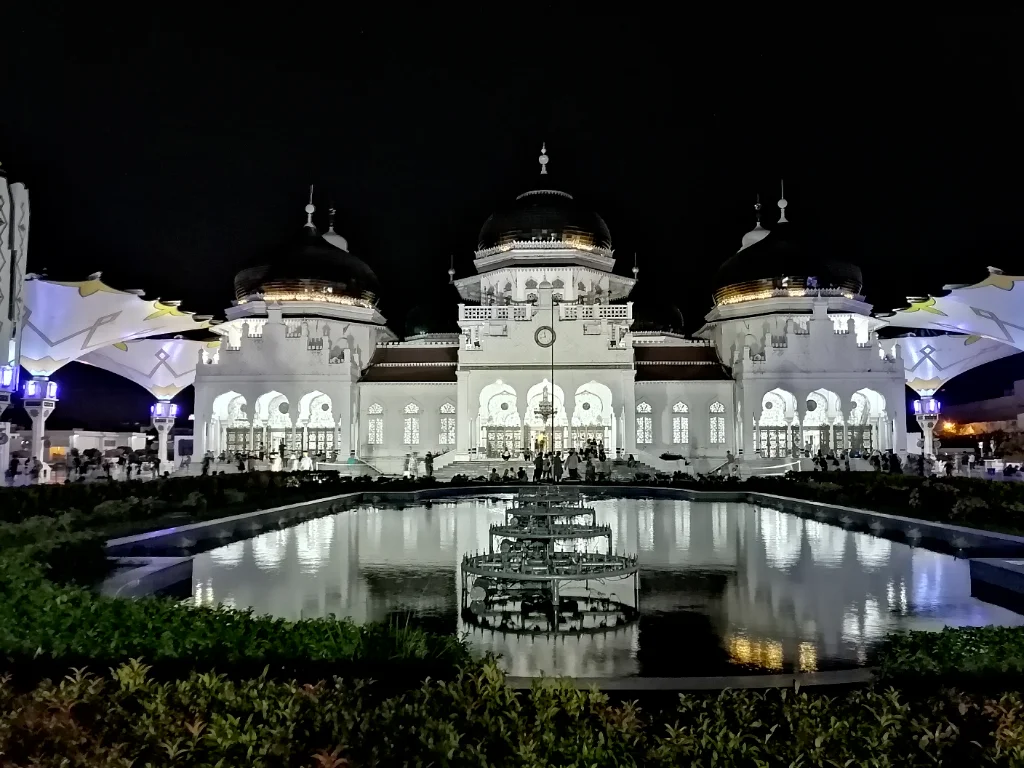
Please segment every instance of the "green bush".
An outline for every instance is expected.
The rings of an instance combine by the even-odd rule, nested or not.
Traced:
[[[541,683],[528,692],[514,693],[493,663],[470,664],[451,682],[429,680],[398,696],[377,696],[372,683],[337,679],[314,683],[274,680],[264,675],[237,681],[213,673],[195,674],[168,683],[154,679],[145,665],[134,661],[101,678],[79,669],[57,683],[46,682],[21,694],[7,681],[0,683],[0,752],[10,766],[212,766],[266,768],[281,766],[435,766],[601,768],[605,766],[750,766],[850,766],[1019,765],[1024,758],[1024,703],[1018,694],[989,699],[952,693],[912,699],[892,690],[868,689],[837,698],[791,691],[731,692],[707,696],[681,696],[676,709],[651,715],[633,703],[614,705],[601,693]]]
[[[992,481],[978,478],[954,477],[938,479],[907,475],[872,472],[828,472],[826,482],[819,482],[822,473],[791,473],[784,477],[756,477],[746,480],[742,487],[747,490],[856,507],[879,512],[940,522],[953,522],[970,527],[1024,535],[1024,484]]]
[[[135,656],[162,663],[172,673],[193,668],[231,668],[247,674],[270,662],[276,671],[315,670],[322,676],[338,665],[377,665],[381,672],[390,673],[389,665],[406,663],[407,669],[442,673],[468,657],[464,645],[455,637],[429,635],[412,629],[374,625],[358,626],[350,621],[325,618],[290,621],[254,615],[250,612],[223,608],[188,608],[169,598],[154,597],[134,600],[109,598],[77,585],[60,585],[45,579],[46,569],[28,559],[39,556],[33,544],[0,558],[0,654],[17,674],[39,675],[41,671],[71,664],[117,664]]]
[[[1024,627],[981,627],[946,628],[939,632],[917,631],[894,634],[887,637],[875,652],[873,662],[884,679],[916,682],[931,681],[993,686],[1004,689],[1024,683]]]
[[[139,481],[50,484],[0,489],[0,522],[18,522],[35,516],[54,517],[67,510],[76,509],[94,513],[98,519],[145,519],[180,510],[195,514],[209,507],[218,508],[241,504],[250,497],[263,507],[318,498],[353,490],[353,481],[334,472],[311,472],[289,473],[254,472],[160,479],[146,482]]]

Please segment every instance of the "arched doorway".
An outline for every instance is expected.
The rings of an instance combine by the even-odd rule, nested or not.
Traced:
[[[607,451],[613,453],[613,434],[612,427],[614,416],[611,389],[605,385],[595,381],[590,381],[577,388],[575,395],[575,403],[571,421],[570,446],[580,450],[592,441],[597,443]]]
[[[887,419],[885,398],[875,390],[863,388],[852,395],[847,427],[850,450],[863,454],[868,454],[875,450],[882,450],[886,446]]]
[[[208,449],[219,455],[223,453],[230,457],[237,453],[248,454],[252,448],[252,427],[245,410],[247,403],[245,397],[234,390],[220,394],[214,401],[212,408],[212,429],[207,442]]]
[[[777,388],[766,393],[762,399],[760,417],[757,421],[757,449],[762,457],[771,458],[789,457],[795,454],[800,442],[799,434],[800,430],[797,415],[797,404],[795,396],[787,390]]]
[[[336,423],[332,412],[333,404],[332,399],[326,394],[320,391],[314,391],[301,396],[299,403],[299,416],[298,425],[302,427],[302,434],[300,438],[301,448],[312,456],[321,454],[330,455],[335,451],[335,429]]]
[[[517,405],[517,396],[515,390],[509,385],[498,380],[482,388],[480,393],[478,418],[480,426],[480,438],[481,448],[489,458],[498,458],[506,449],[513,454],[522,453],[522,424]]]
[[[812,392],[807,396],[803,426],[804,449],[812,456],[822,452],[826,454],[844,449],[844,435],[845,423],[840,399],[836,393],[830,390],[819,389]]]
[[[260,442],[259,449],[262,453],[273,453],[287,455],[300,450],[291,415],[291,405],[286,396],[277,391],[270,391],[257,398],[254,410],[254,420],[256,439]]]
[[[546,378],[528,390],[525,420],[528,430],[528,446],[533,450],[546,451],[567,451],[569,446],[568,431],[569,424],[564,404],[564,393],[560,386],[551,384]],[[552,408],[551,417],[545,418],[541,413],[545,407],[545,403]]]

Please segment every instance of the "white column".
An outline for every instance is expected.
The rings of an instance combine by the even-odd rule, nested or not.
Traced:
[[[460,456],[467,456],[470,448],[475,447],[475,442],[472,437],[475,420],[473,416],[474,410],[470,397],[469,384],[469,374],[461,371],[457,371],[456,415],[457,419],[456,430],[456,453]]]

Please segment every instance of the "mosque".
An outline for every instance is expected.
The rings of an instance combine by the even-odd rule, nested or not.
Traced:
[[[942,384],[965,370],[1024,349],[1024,304],[1013,289],[1020,279],[989,267],[989,278],[973,286],[947,286],[943,295],[911,298],[908,307],[876,315],[865,300],[859,267],[805,248],[784,196],[770,216],[757,205],[755,224],[714,276],[712,307],[692,339],[673,333],[634,330],[632,294],[639,273],[618,274],[611,233],[602,217],[550,182],[547,148],[542,147],[536,184],[486,219],[479,233],[471,277],[449,276],[460,297],[457,334],[423,334],[399,340],[378,308],[379,283],[373,271],[335,230],[333,209],[325,233],[317,229],[312,193],[295,241],[287,248],[238,272],[224,321],[183,311],[177,301],[149,299],[143,290],[113,288],[97,272],[77,282],[58,282],[27,272],[29,190],[0,176],[0,353],[0,414],[17,392],[33,423],[30,453],[46,459],[45,422],[60,400],[56,373],[71,360],[93,365],[126,377],[151,392],[160,456],[168,457],[168,436],[178,414],[173,398],[191,384],[195,389],[192,455],[244,453],[325,456],[330,464],[356,458],[383,473],[401,472],[410,456],[436,455],[435,471],[527,450],[564,450],[596,440],[610,456],[630,456],[657,470],[710,471],[735,458],[744,472],[785,471],[802,455],[841,450],[907,452],[905,384],[929,403]],[[10,424],[0,421],[0,462],[6,462]],[[936,422],[920,417],[927,441]]]
[[[274,258],[241,271],[235,278],[235,303],[214,331],[225,339],[217,352],[206,352],[195,374],[196,452],[285,451],[353,455],[386,472],[398,468],[409,454],[444,453],[435,465],[537,449],[563,451],[596,440],[611,455],[630,455],[657,467],[665,453],[712,468],[731,455],[777,459],[803,450],[905,449],[904,371],[898,344],[883,348],[876,331],[886,323],[871,316],[858,267],[805,251],[787,216],[787,200],[780,200],[778,222],[764,227],[760,220],[716,274],[713,307],[695,337],[633,330],[632,291],[638,278],[617,274],[611,233],[602,217],[549,183],[547,149],[541,149],[537,189],[527,190],[484,221],[477,241],[473,276],[452,280],[459,295],[458,334],[426,334],[398,341],[377,308],[378,284],[373,272],[334,230],[333,210],[327,232],[317,231],[311,199],[298,241]]]

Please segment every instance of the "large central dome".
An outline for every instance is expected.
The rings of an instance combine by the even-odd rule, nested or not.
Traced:
[[[579,206],[570,194],[554,190],[535,190],[520,195],[512,205],[491,215],[481,229],[478,240],[478,250],[482,250],[511,245],[518,242],[557,242],[587,250],[595,248],[611,250],[612,246],[610,232],[604,220],[596,213]]]

